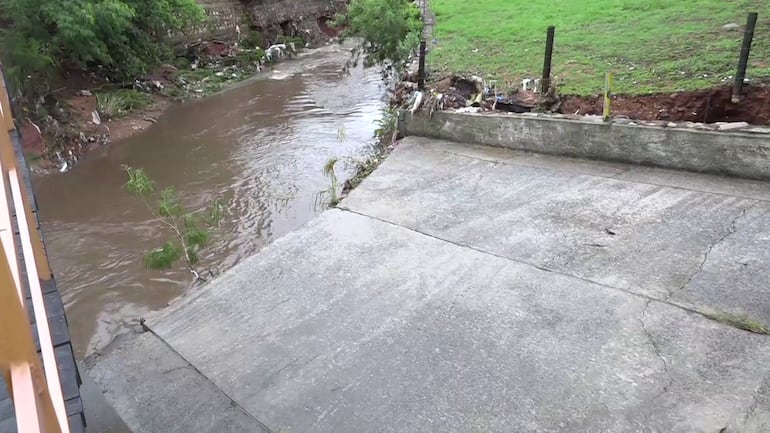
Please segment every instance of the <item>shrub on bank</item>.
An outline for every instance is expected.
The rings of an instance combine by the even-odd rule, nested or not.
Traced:
[[[337,17],[336,24],[347,26],[343,35],[360,38],[363,42],[355,54],[362,58],[365,66],[388,63],[399,64],[405,62],[419,44],[423,27],[420,11],[411,0],[352,0],[348,8],[347,14]]]
[[[62,70],[92,66],[101,66],[105,74],[119,80],[127,80],[146,72],[169,54],[168,36],[206,19],[202,9],[194,0],[0,0],[0,15],[7,26],[0,36],[0,47],[10,83],[16,93],[32,97],[50,92],[48,83]]]

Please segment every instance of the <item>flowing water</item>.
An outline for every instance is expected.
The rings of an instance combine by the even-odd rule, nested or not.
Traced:
[[[321,169],[330,157],[363,157],[370,151],[375,120],[380,117],[385,89],[376,70],[355,69],[348,75],[340,71],[349,51],[339,46],[330,46],[305,55],[302,59],[281,63],[264,76],[203,100],[171,107],[149,130],[93,153],[70,172],[36,177],[35,188],[51,262],[67,308],[71,332],[79,358],[105,346],[119,333],[126,332],[145,312],[163,308],[173,299],[200,286],[191,285],[191,274],[185,270],[149,271],[143,267],[143,253],[161,244],[170,236],[149,214],[142,202],[121,189],[126,177],[120,168],[123,164],[144,169],[161,187],[174,186],[186,206],[198,209],[214,198],[222,198],[226,213],[210,247],[205,251],[199,268],[224,271],[268,244],[272,240],[302,225],[325,208],[318,194],[330,186]],[[343,179],[350,169],[338,162],[338,176]]]

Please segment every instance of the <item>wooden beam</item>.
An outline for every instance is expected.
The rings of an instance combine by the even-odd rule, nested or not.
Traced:
[[[38,272],[39,277],[45,281],[47,281],[53,278],[49,263],[42,240],[40,233],[36,228],[36,220],[34,216],[29,198],[32,192],[28,191],[25,184],[21,181],[20,186],[22,193],[22,201],[14,207],[18,219],[23,215],[27,222],[28,226],[33,228],[30,233],[33,247],[35,262]],[[18,168],[18,162],[16,159],[16,152],[11,141],[10,133],[1,132],[0,135],[0,160],[5,167],[6,172]],[[11,119],[11,125],[14,125],[10,115],[10,109],[3,106],[2,111],[3,120]],[[2,95],[0,95],[0,102],[2,99]]]
[[[69,433],[69,424],[63,399],[57,364],[40,282],[40,269],[49,271],[42,277],[51,278],[47,262],[25,193],[10,135],[13,125],[8,96],[0,73],[2,84],[0,91],[0,121],[8,128],[0,131],[0,244],[0,330],[0,367],[14,402],[18,432],[23,433]],[[42,369],[36,350],[32,329],[24,303],[23,282],[20,277],[18,254],[15,243],[11,202],[15,211],[21,243],[33,308],[43,360]],[[39,253],[35,247],[35,243],[39,243]],[[38,259],[40,252],[44,261]]]
[[[61,433],[60,422],[57,418],[47,384],[41,371],[27,314],[19,299],[5,250],[0,250],[0,327],[3,331],[0,335],[0,362],[9,392],[13,399],[19,433]]]
[[[20,175],[15,168],[8,172],[12,196],[17,212],[17,218],[27,276],[36,323],[46,379],[52,402],[59,424],[62,433],[69,433],[69,426],[55,354],[37,267],[34,249],[31,237],[31,231],[26,218],[19,217],[19,208],[24,209]]]

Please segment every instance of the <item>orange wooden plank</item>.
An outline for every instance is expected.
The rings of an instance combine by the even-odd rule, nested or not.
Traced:
[[[26,219],[17,217],[20,236],[31,297],[43,362],[45,375],[53,404],[62,433],[69,433],[69,427],[55,355],[41,287],[33,244],[30,235],[30,228]],[[17,210],[23,208],[23,197],[20,184],[21,180],[16,168],[9,170],[8,176],[14,204]]]

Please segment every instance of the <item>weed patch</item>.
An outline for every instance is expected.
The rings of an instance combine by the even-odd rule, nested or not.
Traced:
[[[130,89],[122,89],[118,91],[98,93],[96,95],[96,108],[101,117],[107,120],[116,118],[126,114],[134,110],[142,109],[150,104],[152,100],[150,95]]]
[[[705,317],[723,324],[750,332],[760,334],[770,334],[770,331],[767,326],[753,319],[746,316],[720,312],[714,312],[710,313],[704,313]]]

